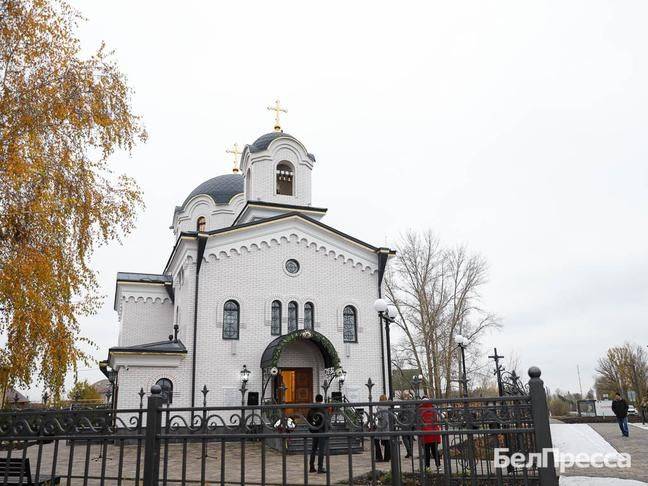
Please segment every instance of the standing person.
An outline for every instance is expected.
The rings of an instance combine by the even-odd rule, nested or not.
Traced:
[[[310,426],[310,431],[313,435],[310,457],[310,473],[326,473],[324,466],[324,456],[328,443],[328,437],[324,437],[317,435],[328,432],[328,424],[326,408],[323,405],[323,396],[317,393],[315,401],[319,406],[310,409],[307,416],[307,420]],[[318,467],[316,471],[315,467],[315,457],[316,453],[318,458]]]
[[[402,440],[406,450],[405,458],[410,458],[413,454],[413,435],[411,431],[415,430],[416,422],[415,406],[408,404],[402,404],[398,416],[399,422],[402,424],[400,429],[405,432],[402,436]],[[402,397],[403,400],[411,400],[412,398],[410,392],[404,391]]]
[[[438,449],[438,445],[441,441],[441,434],[428,434],[420,437],[424,444],[425,464],[426,469],[430,467],[431,457],[434,457],[435,463],[437,470],[440,468],[440,454]],[[421,404],[420,409],[420,414],[423,431],[440,431],[439,418],[437,410],[431,402]],[[427,397],[423,396],[422,400],[427,400]]]
[[[628,422],[628,406],[627,402],[623,399],[620,393],[616,393],[612,405],[612,410],[617,418],[618,423],[622,433],[623,437],[629,437]]]
[[[376,462],[389,462],[391,459],[391,453],[389,436],[380,436],[378,435],[374,437],[375,458]],[[377,431],[389,431],[389,407],[381,405],[377,407],[374,430]],[[387,396],[383,394],[380,396],[379,401],[387,401]],[[383,446],[384,448],[384,455],[383,452]]]

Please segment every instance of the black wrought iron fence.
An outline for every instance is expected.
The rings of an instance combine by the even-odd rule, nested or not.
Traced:
[[[231,407],[169,408],[163,404],[159,388],[154,386],[145,406],[106,414],[105,410],[10,412],[0,413],[0,484],[62,483],[67,484],[142,484],[149,486],[160,484],[386,484],[437,485],[558,485],[553,464],[527,464],[522,467],[503,467],[498,458],[519,454],[527,458],[551,446],[545,391],[538,370],[532,372],[528,395],[484,398],[462,398],[438,400],[372,401],[370,386],[368,401],[350,403],[300,404],[295,414],[295,403]],[[321,446],[322,463],[311,453],[314,441]]]

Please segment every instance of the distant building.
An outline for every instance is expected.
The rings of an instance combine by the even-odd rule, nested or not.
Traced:
[[[108,402],[107,392],[112,390],[112,385],[108,379],[103,379],[96,382],[91,385],[99,394],[103,402]]]
[[[9,387],[5,390],[3,402],[4,406],[10,407],[16,406],[22,408],[26,407],[30,403],[28,398],[13,388]]]

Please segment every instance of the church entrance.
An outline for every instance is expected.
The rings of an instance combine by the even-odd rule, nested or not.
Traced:
[[[329,340],[323,335],[313,330],[297,330],[278,337],[268,344],[262,355],[261,364],[266,383],[262,391],[262,400],[268,397],[275,403],[287,403],[291,404],[306,403],[313,403],[315,395],[322,387],[326,370],[337,370],[341,372],[340,361],[335,349]],[[293,409],[288,409],[288,413],[302,414],[306,415],[309,410],[300,407]],[[286,388],[282,395],[282,386]]]
[[[298,368],[282,368],[279,373],[281,377],[281,381],[285,388],[283,402],[288,404],[293,403],[298,404],[311,403],[313,400],[313,369],[309,367],[302,367]],[[296,414],[307,415],[308,409],[296,407],[285,410],[289,414]]]

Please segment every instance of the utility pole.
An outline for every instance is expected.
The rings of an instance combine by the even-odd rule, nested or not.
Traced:
[[[584,399],[581,378],[579,365],[577,363],[577,371],[579,384],[581,400]]]

